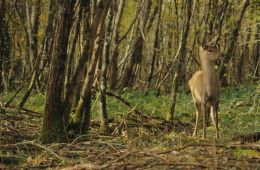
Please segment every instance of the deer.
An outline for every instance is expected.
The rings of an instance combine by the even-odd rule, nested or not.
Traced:
[[[206,139],[206,131],[209,113],[214,127],[215,126],[216,138],[220,138],[220,135],[218,127],[218,116],[219,102],[220,90],[221,86],[219,78],[215,69],[215,62],[221,59],[222,54],[216,44],[218,37],[215,37],[212,41],[206,44],[200,45],[199,50],[199,56],[200,60],[201,70],[195,72],[191,78],[188,83],[192,94],[192,98],[196,109],[196,121],[194,130],[193,137],[197,137],[198,125],[201,116],[203,116],[203,138]]]

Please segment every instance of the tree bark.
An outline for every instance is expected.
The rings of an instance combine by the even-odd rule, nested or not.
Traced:
[[[32,14],[30,16],[29,11],[28,1],[26,4],[27,4],[27,19],[28,25],[27,23],[29,29],[28,31],[29,35],[30,47],[30,57],[33,64],[33,68],[32,69],[33,73],[28,88],[22,98],[21,102],[19,103],[19,107],[22,108],[28,99],[36,83],[38,76],[39,69],[41,58],[41,56],[38,56],[38,40],[37,36],[39,27],[39,23],[40,9],[41,3],[40,5],[41,0],[37,0],[34,5],[33,8]],[[32,17],[32,22],[31,20]]]
[[[6,4],[5,0],[2,0],[0,3],[0,44],[0,93],[4,92],[2,91],[7,91],[9,87],[9,79],[8,72],[10,68],[9,63],[10,48],[11,44],[9,31],[8,25],[6,19]]]
[[[253,47],[253,56],[252,54],[253,60],[253,76],[257,78],[259,81],[259,77],[260,73],[259,75],[260,69],[259,70],[260,66],[260,52],[259,54],[260,48],[260,40],[259,42],[260,36],[260,26],[258,23],[256,26],[255,42],[255,43]]]
[[[117,63],[118,65],[119,46],[119,29],[121,22],[123,11],[123,10],[125,6],[125,0],[120,0],[118,10],[116,14],[115,21],[113,29],[112,38],[112,46],[111,63],[111,71],[110,88],[113,90],[115,90],[117,84],[118,78],[118,68]]]
[[[26,0],[26,7],[27,25],[29,39],[30,57],[31,66],[31,70],[33,70],[34,64],[36,59],[38,55],[38,41],[37,36],[38,32],[39,24],[40,8],[41,4],[40,5],[41,0],[36,0],[34,4],[32,9],[30,9],[30,6],[32,6],[32,4],[29,4],[28,0]]]
[[[102,1],[102,6],[100,3],[97,8],[98,8],[102,11],[101,15],[100,20],[96,20],[98,26],[97,29],[97,37],[94,42],[93,53],[92,51],[91,61],[87,72],[79,101],[77,105],[75,113],[72,117],[71,127],[74,129],[77,135],[82,134],[87,134],[89,128],[90,122],[90,114],[91,110],[90,109],[91,107],[92,85],[94,81],[94,76],[98,60],[101,54],[100,55],[102,41],[101,40],[104,29],[104,21],[106,17],[109,7],[108,3],[109,4],[110,0],[105,0],[107,1]]]
[[[241,10],[239,15],[237,19],[234,24],[235,26],[235,27],[232,32],[230,37],[228,46],[226,52],[224,56],[224,58],[221,64],[219,73],[221,81],[223,86],[226,86],[228,83],[226,74],[227,70],[227,66],[232,57],[234,53],[235,45],[237,41],[238,37],[238,33],[242,22],[242,20],[247,8],[249,5],[249,0],[244,0],[242,10]]]
[[[80,91],[80,85],[79,87],[80,82],[80,78],[84,76],[88,61],[91,61],[91,59],[96,38],[98,35],[98,31],[100,23],[103,22],[105,16],[104,13],[104,7],[106,6],[107,0],[103,1],[100,1],[98,5],[95,9],[94,16],[91,16],[90,5],[90,0],[79,1],[82,3],[83,10],[82,13],[83,14],[82,21],[82,31],[83,33],[82,38],[83,36],[82,45],[83,49],[80,57],[79,58],[75,67],[73,75],[67,85],[67,90],[65,96],[64,102],[63,103],[65,115],[65,121],[69,120],[70,112],[71,104],[72,106],[73,96],[77,95],[76,93]],[[94,22],[91,23],[91,17],[94,17]],[[75,97],[75,104],[76,106],[78,101]]]
[[[128,58],[128,64],[127,64],[123,74],[121,86],[124,87],[130,87],[132,86],[131,81],[131,79],[134,79],[134,69],[136,64],[137,66],[140,62],[141,63],[143,56],[142,52],[143,52],[144,43],[145,33],[147,33],[151,27],[150,28],[150,24],[153,20],[151,16],[149,20],[149,17],[152,3],[151,0],[147,0],[144,2],[144,6],[141,11],[140,17],[138,21],[138,23],[135,29],[135,35],[132,42],[130,46],[130,50]],[[140,6],[141,4],[141,0],[139,4]],[[138,10],[136,10],[136,13],[138,13]]]
[[[58,17],[56,29],[55,34],[54,44],[51,61],[49,74],[46,94],[46,98],[45,109],[43,117],[42,138],[42,142],[45,143],[57,142],[63,140],[65,135],[65,130],[63,122],[62,105],[62,100],[63,96],[62,94],[64,85],[65,69],[66,62],[67,56],[67,50],[69,35],[71,27],[71,22],[74,11],[74,7],[75,1],[73,0],[58,0],[57,3],[59,7],[60,16]]]
[[[251,31],[251,27],[248,27],[247,30],[248,34],[244,36],[244,42],[243,40],[244,44],[242,50],[242,52],[239,58],[238,59],[237,68],[236,81],[238,84],[242,84],[241,83],[243,79],[244,66],[244,62],[247,57],[248,59],[249,53],[249,43],[251,35],[250,33]]]
[[[157,23],[156,28],[154,42],[153,49],[152,60],[151,64],[150,71],[147,82],[147,88],[150,88],[151,86],[152,79],[155,65],[156,58],[159,56],[160,43],[159,42],[159,35],[161,19],[161,12],[162,4],[162,0],[158,0],[158,2],[157,2],[159,7]]]
[[[102,133],[107,134],[109,134],[108,118],[107,109],[106,97],[107,81],[107,74],[109,62],[110,48],[111,34],[112,24],[114,13],[113,8],[114,2],[110,2],[110,7],[107,18],[106,27],[105,39],[104,46],[101,63],[102,63],[101,69],[100,84],[100,119],[101,123],[100,128]]]
[[[172,99],[173,99],[170,109],[170,110],[166,116],[166,118],[168,121],[172,120],[174,116],[174,112],[176,103],[177,94],[179,86],[179,80],[180,76],[183,66],[185,58],[185,53],[187,41],[187,39],[189,31],[191,15],[192,7],[192,3],[190,0],[186,0],[186,8],[185,6],[186,13],[185,11],[186,17],[184,21],[183,20],[182,31],[181,40],[179,46],[179,53],[178,51],[176,55],[178,55],[177,68],[176,72],[174,76],[173,85]]]

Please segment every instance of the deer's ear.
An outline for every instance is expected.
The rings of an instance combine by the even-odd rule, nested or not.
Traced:
[[[203,50],[207,49],[207,45],[206,44],[203,44],[201,45],[202,49],[205,49]]]

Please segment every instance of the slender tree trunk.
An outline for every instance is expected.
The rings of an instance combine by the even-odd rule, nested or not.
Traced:
[[[94,81],[94,76],[98,60],[101,54],[100,54],[102,42],[101,39],[104,37],[102,36],[104,29],[104,21],[106,17],[109,8],[109,4],[110,0],[105,0],[107,1],[102,1],[104,5],[98,5],[101,10],[102,8],[102,14],[99,21],[97,29],[97,37],[95,40],[90,64],[87,73],[84,83],[79,101],[77,105],[75,113],[72,118],[71,127],[73,127],[76,132],[76,134],[87,134],[89,128],[90,122],[90,114],[92,90],[92,85]]]
[[[126,66],[125,70],[123,74],[122,81],[122,87],[131,87],[130,81],[132,77],[133,79],[134,73],[134,66],[139,63],[141,62],[142,57],[143,43],[143,39],[139,31],[137,31],[137,32],[131,46],[130,47],[131,53],[130,51],[128,62]]]
[[[227,66],[232,57],[233,56],[236,42],[237,42],[238,34],[242,21],[244,15],[248,6],[249,6],[249,0],[244,0],[242,10],[241,10],[239,15],[234,25],[235,25],[235,27],[232,32],[229,41],[228,47],[223,60],[220,67],[220,73],[219,71],[221,82],[222,80],[222,85],[224,85],[224,86],[228,84],[227,78],[225,73],[227,72]]]
[[[153,76],[153,75],[155,64],[156,59],[159,55],[160,44],[159,41],[159,37],[161,18],[161,12],[162,4],[162,0],[158,0],[158,3],[157,1],[159,8],[158,15],[158,19],[156,27],[155,36],[154,42],[152,59],[150,71],[148,78],[147,84],[147,88],[150,88]]]
[[[40,7],[42,5],[40,4],[41,0],[36,0],[34,5],[32,9],[30,9],[31,4],[29,4],[28,0],[26,0],[26,8],[27,24],[29,39],[30,54],[30,58],[31,66],[32,66],[31,70],[33,70],[34,64],[36,59],[38,55],[38,42],[37,37],[39,25]]]
[[[107,79],[107,73],[109,62],[110,48],[111,34],[111,30],[113,18],[113,8],[114,2],[110,2],[110,7],[107,18],[106,29],[105,39],[104,46],[101,63],[102,63],[101,69],[100,84],[100,116],[101,126],[100,124],[101,131],[102,133],[107,134],[109,133],[108,118],[107,110],[106,105],[106,97]]]
[[[4,87],[2,74],[3,70],[4,56],[4,52],[3,54],[5,47],[5,43],[4,45],[5,39],[5,35],[4,31],[5,25],[5,0],[2,0],[0,3],[0,11],[1,9],[0,16],[0,94],[4,91]]]
[[[80,6],[82,14],[78,14],[83,16],[81,18],[81,23],[82,40],[81,45],[83,48],[80,56],[75,67],[74,72],[71,78],[67,79],[63,105],[64,109],[64,116],[65,114],[64,120],[65,122],[69,122],[70,113],[73,106],[77,105],[78,100],[80,95],[81,83],[79,82],[82,75],[83,70],[89,58],[89,56],[88,52],[90,51],[92,40],[96,35],[96,31],[95,22],[91,28],[90,21],[91,14],[90,7],[90,0],[81,0],[80,2]]]
[[[43,116],[42,139],[43,143],[48,143],[60,141],[64,139],[65,130],[63,122],[63,116],[62,105],[63,93],[62,95],[64,84],[65,72],[65,68],[67,56],[67,50],[69,35],[72,23],[71,21],[74,11],[74,5],[75,1],[71,0],[59,0],[57,1],[59,8],[60,16],[58,17],[56,29],[55,34],[54,45],[50,67],[50,71],[49,74],[46,94],[46,98],[45,111]]]
[[[81,1],[83,9],[82,12],[83,17],[82,18],[82,29],[83,35],[82,46],[83,48],[82,53],[77,62],[77,64],[75,67],[73,75],[70,81],[67,85],[67,90],[65,95],[65,99],[63,104],[64,108],[65,116],[65,121],[69,120],[69,116],[70,110],[73,100],[73,96],[77,96],[77,95],[81,88],[79,84],[80,84],[80,79],[84,76],[87,65],[87,61],[90,61],[92,56],[94,46],[96,38],[98,35],[98,31],[100,23],[103,22],[105,16],[104,12],[104,7],[105,7],[108,0],[102,1],[100,1],[98,5],[95,9],[93,16],[91,16],[90,5],[90,0],[83,0]],[[79,98],[75,98],[74,102],[76,106]],[[91,24],[91,17],[94,17],[93,21]]]
[[[130,87],[132,86],[130,82],[131,79],[134,79],[134,67],[140,63],[141,63],[143,56],[142,52],[143,52],[144,43],[145,33],[147,33],[151,27],[151,22],[152,22],[154,18],[151,17],[149,18],[151,7],[152,3],[151,0],[147,0],[144,2],[144,6],[142,10],[141,11],[140,18],[137,25],[135,29],[135,35],[131,45],[130,52],[128,60],[128,64],[127,64],[123,74],[121,86],[122,84],[122,87]],[[138,10],[135,12],[138,13]],[[141,5],[141,4],[142,3],[138,4]],[[151,15],[151,16],[155,17],[152,15]]]
[[[119,46],[119,29],[121,22],[123,11],[123,10],[125,6],[125,0],[120,0],[118,10],[116,14],[114,26],[112,36],[112,47],[111,64],[111,71],[110,88],[113,90],[115,90],[117,84],[118,78],[118,68],[117,63],[118,65]]]
[[[168,120],[172,120],[173,119],[176,102],[177,95],[179,84],[180,75],[182,70],[185,58],[185,53],[187,41],[187,39],[189,31],[191,15],[192,7],[192,3],[190,0],[186,0],[186,4],[185,11],[186,17],[184,21],[183,20],[182,31],[181,40],[179,46],[179,53],[178,51],[176,55],[178,55],[177,68],[175,75],[174,74],[173,87],[172,98],[173,100],[171,105],[170,110],[166,116],[167,121]]]
[[[42,43],[42,54],[41,59],[42,57],[42,62],[40,66],[40,71],[42,72],[38,75],[40,76],[40,75],[44,78],[45,76],[43,75],[44,69],[48,63],[49,64],[50,64],[52,51],[54,38],[53,38],[52,34],[53,36],[56,23],[57,9],[57,4],[56,0],[50,0],[49,5],[48,22],[47,22]],[[42,88],[44,87],[43,85]]]
[[[237,70],[236,81],[239,85],[243,81],[243,77],[244,67],[245,69],[244,64],[245,58],[248,58],[249,52],[249,43],[251,35],[250,32],[251,32],[251,28],[249,26],[247,30],[248,34],[244,36],[244,42],[243,40],[244,44],[242,50],[242,52],[239,58],[238,57]]]
[[[9,87],[9,78],[8,73],[10,69],[9,54],[10,56],[10,44],[11,46],[10,35],[8,29],[9,29],[7,24],[6,17],[6,4],[5,0],[2,0],[0,3],[0,44],[0,93],[4,92],[2,91],[7,91]]]
[[[259,79],[260,65],[260,52],[259,54],[260,48],[260,40],[259,42],[260,36],[260,26],[258,23],[256,26],[255,42],[253,49],[253,55],[252,53],[253,59],[253,76],[257,78],[259,81],[260,77]]]
[[[37,50],[38,45],[38,41],[37,37],[39,24],[40,8],[40,0],[37,0],[34,5],[33,11],[32,13],[32,17],[28,17],[33,19],[33,21],[31,23],[29,19],[28,22],[33,24],[28,24],[33,26],[28,30],[29,34],[33,34],[30,36],[32,39],[30,43],[31,52],[32,58],[34,62],[33,73],[28,87],[19,104],[19,107],[23,107],[26,102],[31,94],[32,91],[34,87],[39,76],[39,70],[43,54],[46,55],[46,49],[48,44],[44,44],[48,42],[44,42],[47,41],[48,41],[50,32],[49,32],[53,20],[53,16],[50,15],[52,14],[49,14],[48,19],[48,24],[45,31],[46,35],[44,36],[43,43],[43,50],[39,56],[38,55],[38,48]],[[49,11],[50,13],[54,12],[52,10],[54,4],[53,0],[51,2],[50,0]]]
[[[77,41],[79,39],[80,29],[80,24],[82,20],[83,3],[81,1],[79,9],[77,15],[78,16],[76,21],[75,22],[75,30],[74,28],[71,32],[72,35],[70,49],[68,53],[68,58],[66,66],[65,79],[64,99],[63,104],[64,118],[64,122],[65,124],[69,124],[69,115],[72,107],[72,98],[74,94],[70,94],[70,96],[71,97],[67,98],[71,92],[71,79],[73,72],[73,60],[75,53]],[[79,87],[79,84],[78,85]]]

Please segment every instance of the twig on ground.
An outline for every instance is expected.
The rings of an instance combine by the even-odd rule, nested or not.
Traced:
[[[136,150],[134,151],[128,152],[122,156],[117,159],[114,160],[107,164],[103,165],[101,169],[106,169],[112,165],[114,163],[118,162],[132,154],[138,152]]]
[[[24,113],[28,114],[35,117],[42,117],[42,113],[37,112],[24,108],[19,108],[15,106],[9,106],[11,105],[7,106],[8,107],[5,106],[1,108],[5,110],[11,109],[15,109],[24,111]]]
[[[35,141],[26,141],[24,142],[17,143],[13,144],[10,144],[0,145],[0,149],[5,149],[14,147],[18,147],[20,145],[31,145],[36,146],[45,150],[49,152],[54,156],[59,159],[63,161],[64,159],[52,150],[51,149],[47,147],[34,142]]]

